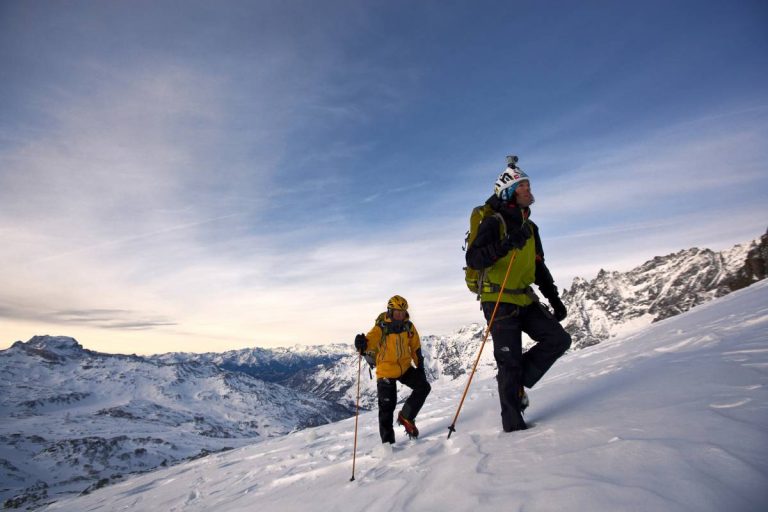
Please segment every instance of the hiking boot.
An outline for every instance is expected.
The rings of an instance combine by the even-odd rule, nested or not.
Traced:
[[[525,410],[529,405],[529,399],[527,394],[524,388],[521,385],[519,397],[520,397],[520,409],[521,413],[525,411]]]
[[[410,438],[415,439],[419,437],[419,431],[415,424],[415,422],[404,417],[401,410],[397,418],[397,423],[403,426],[407,434]]]
[[[502,424],[504,432],[511,432],[521,430],[526,430],[528,427],[520,413],[515,412],[502,417]]]

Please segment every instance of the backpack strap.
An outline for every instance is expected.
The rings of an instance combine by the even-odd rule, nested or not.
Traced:
[[[386,316],[386,313],[380,313],[376,320],[376,324],[380,329],[382,334],[379,343],[379,350],[381,350],[385,344],[385,340],[387,333],[387,329],[385,320]]]
[[[488,267],[478,271],[478,283],[476,297],[477,301],[481,301],[482,292],[494,292],[487,287],[495,286],[485,280],[486,274],[489,267]],[[506,222],[503,217],[499,212],[495,212],[493,215],[499,222],[501,229],[500,239],[507,237],[507,227]],[[507,289],[504,293],[510,293]],[[518,293],[522,293],[525,291],[521,291]]]
[[[507,233],[507,226],[505,221],[503,217],[499,212],[494,212],[493,217],[497,218],[502,228],[502,233],[501,238],[502,238],[506,237]]]

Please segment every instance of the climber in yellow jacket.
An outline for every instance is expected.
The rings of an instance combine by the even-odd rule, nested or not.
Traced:
[[[395,443],[393,419],[397,401],[396,381],[412,388],[412,392],[399,412],[397,419],[411,438],[418,438],[419,432],[415,424],[415,418],[422,407],[431,388],[426,376],[419,335],[408,313],[408,303],[403,297],[396,295],[389,299],[386,312],[379,315],[372,329],[366,334],[358,334],[355,339],[355,346],[357,351],[371,360],[375,360],[379,414],[379,427],[382,443]]]

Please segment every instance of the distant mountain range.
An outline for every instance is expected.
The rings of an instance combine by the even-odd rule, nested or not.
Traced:
[[[99,353],[85,349],[70,337],[37,336],[25,343],[19,342],[0,353],[0,494],[6,506],[33,506],[50,500],[58,493],[79,492],[117,480],[126,474],[145,471],[308,427],[336,421],[352,414],[350,408],[287,387],[201,361],[163,362],[157,359]]]
[[[37,336],[25,343],[18,342],[0,354],[0,498],[7,506],[34,507],[56,499],[56,495],[86,491],[121,479],[124,475],[148,470],[308,427],[342,419],[354,413],[359,359],[350,345],[342,344],[271,349],[256,348],[220,353],[196,354],[175,353],[144,357],[105,354],[87,350],[69,337]],[[768,271],[768,235],[722,252],[694,248],[654,259],[625,273],[600,271],[594,280],[576,279],[562,297],[570,312],[563,326],[573,335],[575,350],[621,334],[628,333],[765,278]],[[427,372],[431,381],[453,380],[465,375],[472,366],[483,337],[485,325],[476,322],[445,336],[422,336]],[[376,408],[375,383],[362,360],[360,405],[366,409]],[[485,347],[480,366],[494,366],[491,348]]]

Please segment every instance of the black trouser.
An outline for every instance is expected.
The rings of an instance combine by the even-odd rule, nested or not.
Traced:
[[[561,355],[570,347],[571,338],[546,307],[537,302],[525,307],[501,302],[499,306],[491,328],[494,347],[494,356],[497,363],[498,372],[497,376],[503,428],[508,431],[525,427],[520,411],[520,386],[533,387]],[[537,343],[523,355],[522,351],[522,331]],[[495,305],[495,302],[482,302],[484,316],[489,321]]]
[[[393,427],[393,421],[397,400],[396,382],[398,381],[411,388],[412,392],[404,404],[401,412],[405,418],[414,421],[432,388],[421,370],[411,367],[399,378],[381,378],[377,380],[377,388],[379,412],[379,427],[382,443],[395,443],[395,437]]]

